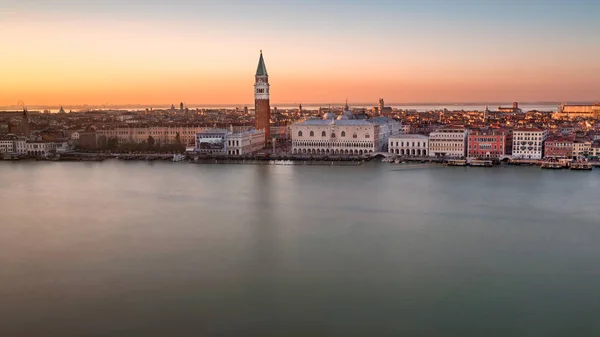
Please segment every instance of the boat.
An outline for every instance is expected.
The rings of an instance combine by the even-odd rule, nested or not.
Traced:
[[[543,169],[561,169],[565,168],[565,166],[559,162],[553,161],[543,161],[540,167]]]
[[[477,167],[492,167],[492,160],[484,160],[478,159],[474,159],[470,161],[470,166]]]
[[[184,160],[185,160],[186,156],[183,154],[174,154],[173,157],[172,161],[175,162],[180,162]]]
[[[588,171],[593,169],[593,167],[592,163],[586,162],[573,162],[575,163],[571,163],[570,168],[572,170],[586,170]]]
[[[446,166],[465,166],[467,165],[467,161],[466,160],[458,159],[451,159],[446,162]]]
[[[396,159],[394,162],[397,164],[402,163],[403,163],[400,159]]]

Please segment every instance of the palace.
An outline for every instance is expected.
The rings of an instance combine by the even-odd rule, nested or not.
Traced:
[[[297,154],[338,155],[361,155],[374,152],[387,151],[389,137],[402,133],[402,124],[390,118],[380,117],[369,119],[353,119],[352,113],[347,107],[341,115],[336,117],[332,112],[325,113],[322,120],[312,119],[292,125],[292,153]]]

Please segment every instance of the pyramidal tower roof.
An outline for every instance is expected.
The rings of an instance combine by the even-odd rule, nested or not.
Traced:
[[[268,76],[267,70],[265,64],[262,53],[262,49],[260,52],[260,56],[258,65],[256,73],[256,76]]]

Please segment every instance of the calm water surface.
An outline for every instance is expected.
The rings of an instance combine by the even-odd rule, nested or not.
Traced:
[[[355,167],[204,165],[107,161],[102,163],[78,163],[0,162],[0,336],[474,336],[600,336],[600,169],[590,172],[546,171],[535,168],[432,168],[375,163]]]

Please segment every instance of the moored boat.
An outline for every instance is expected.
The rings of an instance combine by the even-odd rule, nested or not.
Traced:
[[[492,167],[493,163],[492,164],[492,160],[484,160],[478,159],[474,159],[470,161],[470,166],[477,167]]]
[[[450,159],[445,163],[447,167],[448,166],[465,166],[467,165],[467,161],[466,160],[458,159]]]
[[[565,166],[559,162],[551,161],[546,161],[542,163],[540,167],[543,169],[563,169]]]
[[[575,163],[571,163],[570,168],[572,170],[586,170],[588,171],[593,169],[593,167],[592,163],[586,162],[573,162]]]

